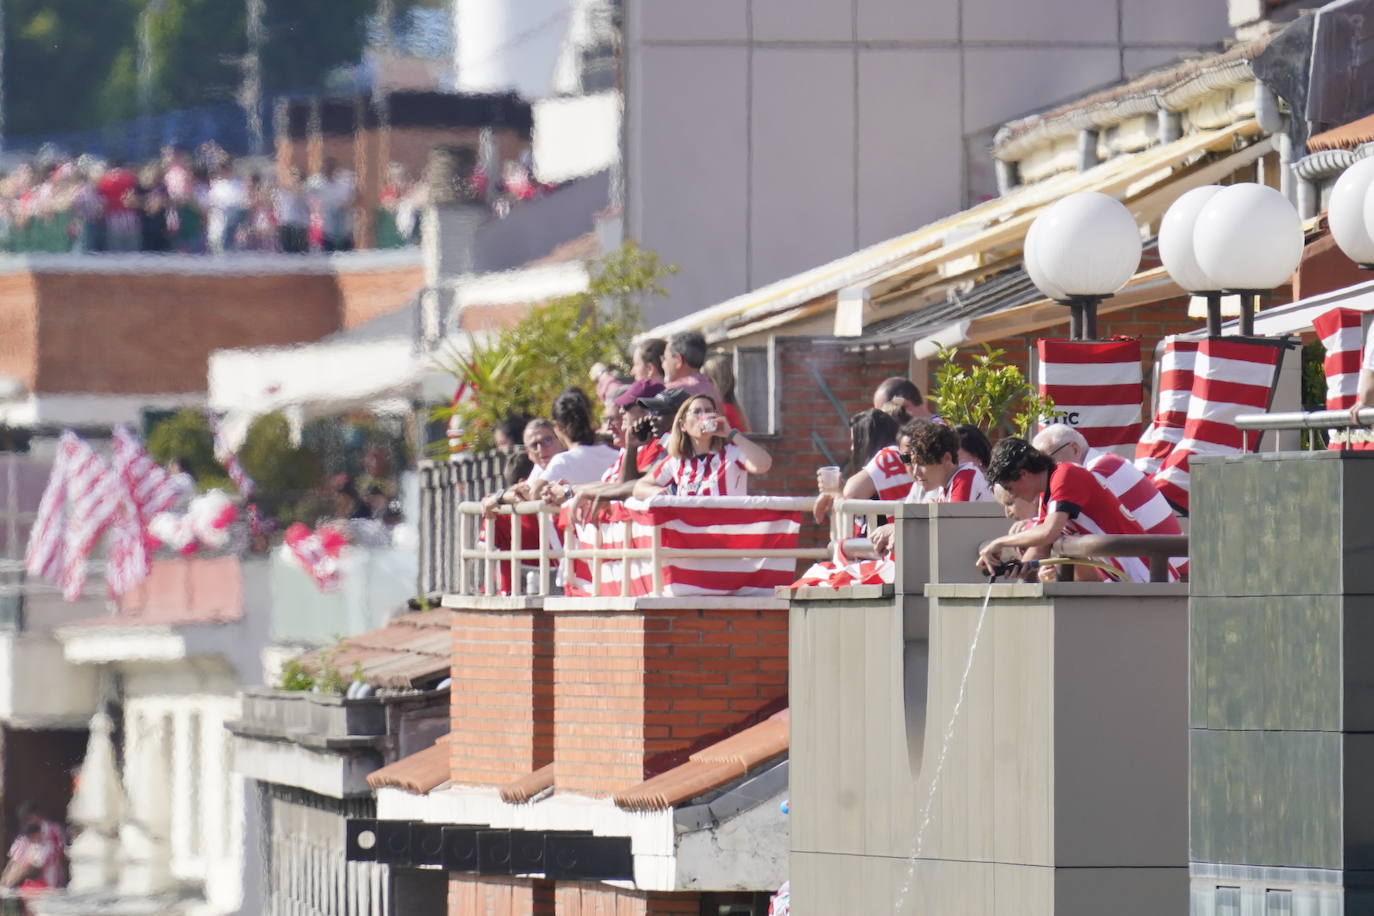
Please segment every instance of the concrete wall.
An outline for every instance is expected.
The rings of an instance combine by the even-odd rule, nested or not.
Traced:
[[[999,518],[944,518],[925,530],[908,518],[902,542],[906,556],[894,594],[840,593],[830,601],[811,591],[792,604],[792,907],[797,916],[843,912],[1004,914],[1181,913],[1187,898],[1185,673],[1187,657],[1186,593],[1180,586],[998,585],[979,628],[987,588],[966,570],[973,544],[1005,526]]]
[[[912,229],[996,192],[986,146],[994,129],[1007,120],[1072,98],[1229,36],[1224,0],[825,0],[802,5],[788,0],[701,0],[691,3],[626,1],[626,233],[683,268],[667,283],[673,297],[650,308],[649,324],[679,316]]]

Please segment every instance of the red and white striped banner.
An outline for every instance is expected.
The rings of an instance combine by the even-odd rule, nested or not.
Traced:
[[[112,536],[106,572],[108,585],[113,594],[121,595],[145,580],[152,570],[146,531],[153,517],[167,509],[176,501],[178,490],[170,475],[147,454],[138,438],[127,427],[117,426],[113,433],[112,472],[123,493],[126,503],[111,519]]]
[[[1158,473],[1168,455],[1183,437],[1192,388],[1199,341],[1170,336],[1165,339],[1159,366],[1157,406],[1151,423],[1142,435],[1137,445],[1134,462],[1137,468],[1147,475],[1152,476]]]
[[[892,584],[895,580],[895,565],[892,559],[883,559],[843,563],[827,562],[816,563],[805,571],[802,576],[788,586],[794,589],[806,587],[837,588],[860,585],[871,585]]]
[[[1223,338],[1209,338],[1200,342],[1193,385],[1183,437],[1169,455],[1153,482],[1169,501],[1186,510],[1188,506],[1190,459],[1194,456],[1223,456],[1253,449],[1259,442],[1259,431],[1241,431],[1233,422],[1241,413],[1262,412],[1268,408],[1282,344]]]
[[[74,602],[80,595],[85,583],[87,561],[96,543],[117,513],[125,507],[125,498],[115,476],[102,458],[86,443],[68,430],[59,441],[57,455],[32,528],[26,552],[25,566],[29,574],[60,587],[66,600]]]
[[[646,502],[633,499],[613,507],[607,519],[596,524],[603,548],[624,546],[626,520],[629,524],[630,548],[648,550],[652,547],[654,528],[658,528],[661,548],[667,550],[695,548],[729,550],[733,555],[722,557],[669,557],[659,562],[663,595],[772,595],[775,587],[790,585],[795,575],[795,558],[762,558],[751,555],[751,551],[796,548],[802,519],[799,510],[769,508],[769,497],[658,497]],[[630,595],[652,595],[655,566],[651,557],[630,559]],[[564,590],[569,595],[588,596],[592,594],[591,562],[584,559],[570,562]],[[620,595],[624,560],[602,561],[599,595]],[[595,535],[590,524],[576,526],[576,538],[568,537],[570,549],[589,548]]]
[[[1132,338],[1119,338],[1108,341],[1083,341],[1056,339],[1041,339],[1036,342],[1039,356],[1038,381],[1040,394],[1054,401],[1053,415],[1042,420],[1042,427],[1051,423],[1065,423],[1082,433],[1090,446],[1101,447],[1136,442],[1139,435],[1143,389],[1139,340]]]
[[[1326,351],[1324,365],[1327,387],[1325,406],[1330,410],[1347,410],[1354,405],[1358,394],[1358,384],[1363,354],[1363,313],[1352,309],[1334,308],[1313,319],[1313,327]],[[1354,433],[1348,446],[1363,450],[1374,448],[1366,430],[1332,430],[1328,432],[1329,448],[1338,449],[1347,446],[1347,437]]]
[[[328,526],[314,531],[302,523],[297,522],[288,527],[284,534],[283,551],[308,574],[321,592],[333,591],[339,584],[339,558],[347,540],[342,533]]]

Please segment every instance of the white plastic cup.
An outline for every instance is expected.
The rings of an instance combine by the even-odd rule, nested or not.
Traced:
[[[819,484],[822,492],[836,494],[840,492],[842,483],[841,470],[838,466],[824,466],[819,469]]]

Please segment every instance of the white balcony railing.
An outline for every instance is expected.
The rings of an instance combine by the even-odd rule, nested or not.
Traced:
[[[485,516],[480,502],[469,501],[458,504],[456,595],[544,596],[562,587],[569,594],[640,596],[770,593],[773,587],[793,581],[806,564],[833,558],[832,546],[802,547],[801,531],[810,524],[816,497],[657,497],[649,502],[609,503],[611,519],[594,524],[557,526],[558,509],[537,500],[499,508],[494,516]],[[897,509],[898,502],[836,499],[826,530],[831,545],[852,535],[856,519],[866,519],[869,531]],[[509,528],[508,546],[498,545],[494,530],[503,523]]]

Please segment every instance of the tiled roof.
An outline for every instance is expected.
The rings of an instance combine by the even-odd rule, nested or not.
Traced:
[[[373,772],[366,777],[369,786],[375,790],[386,787],[402,789],[411,793],[423,795],[447,781],[449,777],[449,734],[444,734],[431,747],[400,759]]]
[[[1353,150],[1362,144],[1374,141],[1374,113],[1364,117],[1313,135],[1307,141],[1307,149],[1313,153],[1326,150]]]
[[[302,665],[311,672],[326,664],[350,676],[357,664],[363,681],[377,687],[400,688],[426,688],[448,676],[451,658],[450,625],[451,611],[440,609],[405,614],[394,619],[386,627],[343,640],[341,646],[312,651],[301,658]]]
[[[553,787],[554,783],[554,764],[550,763],[501,787],[500,794],[503,801],[510,804],[524,804],[529,802],[541,793]]]
[[[758,724],[746,729],[691,755],[687,762],[613,796],[614,804],[623,809],[633,811],[656,811],[674,807],[712,791],[743,776],[763,762],[787,752],[789,744],[790,719],[788,710],[784,709]]]

